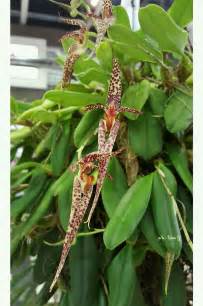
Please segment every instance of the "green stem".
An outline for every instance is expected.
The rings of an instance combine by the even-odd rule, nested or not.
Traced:
[[[93,32],[90,32],[90,30],[87,34],[87,36],[93,37],[97,37],[97,33]]]
[[[72,8],[70,5],[58,2],[59,1],[49,0],[51,2],[59,6],[65,10],[68,10],[71,14]],[[87,18],[84,14],[80,13],[77,9],[77,15],[85,19]]]
[[[94,229],[96,230],[89,232],[85,232],[79,233],[78,232],[77,237],[89,236],[104,232],[106,230],[104,229]],[[55,246],[62,245],[64,242],[64,238],[63,240],[53,243],[47,242],[49,241],[44,241],[45,244],[51,246]]]
[[[27,110],[28,111],[23,112],[23,114],[17,119],[16,123],[17,123],[25,119],[31,118],[33,113],[35,113],[41,110],[46,110],[50,108],[51,108],[56,105],[56,102],[50,100],[46,100],[40,105],[39,105]]]
[[[18,165],[11,169],[11,175],[15,175],[17,173],[25,169],[37,167],[40,167],[46,171],[46,172],[50,173],[51,171],[50,167],[48,165],[44,165],[40,163],[36,162],[27,162],[23,163],[20,163],[22,164]]]

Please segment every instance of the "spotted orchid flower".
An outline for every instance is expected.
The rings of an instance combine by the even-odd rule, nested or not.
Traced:
[[[91,13],[86,14],[91,18],[92,18],[93,23],[97,31],[96,46],[98,46],[101,41],[102,41],[104,37],[106,32],[110,25],[112,25],[115,19],[113,16],[112,11],[112,4],[111,0],[103,0],[103,5],[102,12],[101,16],[97,16]]]
[[[67,33],[61,37],[60,41],[62,41],[68,38],[73,38],[76,42],[72,44],[68,50],[68,55],[64,63],[64,67],[61,87],[64,88],[66,84],[69,84],[70,82],[73,71],[73,68],[76,61],[84,51],[85,35],[87,28],[85,23],[83,20],[71,19],[63,19],[65,23],[77,26],[81,27],[79,28],[81,29],[70,32]]]
[[[87,221],[89,226],[92,215],[97,204],[100,192],[106,175],[108,164],[110,158],[105,155],[106,153],[109,154],[112,152],[113,148],[118,132],[120,125],[120,123],[117,117],[120,112],[130,112],[140,114],[141,112],[137,110],[126,107],[121,107],[121,97],[122,91],[121,78],[121,74],[119,65],[116,59],[113,59],[113,65],[111,78],[109,87],[108,92],[108,98],[107,105],[105,106],[101,104],[87,105],[86,110],[102,109],[105,111],[104,118],[100,120],[98,132],[98,149],[99,153],[103,156],[99,161],[98,170],[99,171],[98,176],[95,195],[93,202]]]
[[[64,265],[69,252],[71,246],[77,234],[80,225],[83,219],[90,200],[92,194],[93,186],[96,182],[97,174],[94,164],[90,161],[91,162],[80,162],[79,167],[80,167],[79,174],[75,178],[73,184],[72,205],[71,210],[68,227],[65,238],[64,242],[61,256],[59,264],[53,281],[50,287],[50,292],[51,292],[59,277]]]
[[[88,105],[86,106],[86,110],[90,110],[101,109],[105,112],[103,121],[104,121],[105,132],[109,133],[111,129],[114,124],[119,113],[126,112],[130,112],[136,114],[141,114],[143,113],[138,110],[133,108],[126,107],[122,107],[121,104],[121,96],[122,92],[121,75],[120,68],[117,60],[114,57],[113,61],[113,65],[110,83],[108,91],[107,105],[99,104],[94,104]]]
[[[71,210],[68,227],[65,238],[64,242],[61,256],[59,264],[53,281],[50,287],[50,292],[51,292],[59,277],[64,265],[69,252],[71,246],[77,234],[80,224],[81,224],[90,201],[94,185],[96,184],[99,170],[96,163],[105,158],[105,159],[120,153],[120,150],[112,153],[106,153],[102,154],[98,152],[93,152],[87,155],[77,162],[77,165],[79,165],[79,174],[75,177],[73,185],[72,204]],[[76,166],[75,164],[71,170],[76,170]]]

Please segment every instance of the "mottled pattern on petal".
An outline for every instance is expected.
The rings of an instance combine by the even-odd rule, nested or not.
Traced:
[[[85,109],[87,111],[93,110],[100,109],[104,110],[105,106],[101,104],[97,103],[99,104],[91,104],[86,106]]]
[[[79,26],[81,28],[87,29],[86,24],[83,20],[77,19],[73,19],[63,18],[64,23],[66,23],[72,25]]]
[[[102,19],[98,18],[94,18],[94,23],[97,31],[96,46],[97,47],[103,39],[107,30],[109,26],[109,23],[106,23],[106,21]]]
[[[71,46],[69,50],[69,54],[64,63],[64,67],[62,81],[62,88],[66,87],[64,86],[68,84],[69,84],[72,76],[74,65],[76,61],[79,57],[80,55],[75,52],[75,46]]]
[[[127,107],[120,107],[119,112],[128,112],[137,114],[141,114],[144,113],[136,109]]]
[[[105,150],[106,136],[106,131],[105,124],[103,119],[101,119],[99,123],[98,134],[98,150],[99,152],[103,152]]]
[[[113,65],[111,77],[110,83],[108,91],[108,104],[112,104],[114,105],[116,109],[118,109],[120,105],[122,90],[121,78],[121,74],[120,67],[118,62],[114,57],[113,61]]]
[[[81,41],[81,30],[75,30],[77,31],[68,32],[61,37],[60,40],[61,41],[66,40],[64,39],[72,38],[79,42]]]
[[[52,290],[58,279],[62,270],[71,246],[77,234],[80,225],[82,221],[89,203],[91,196],[93,188],[91,185],[87,192],[83,192],[80,180],[79,179],[77,175],[74,180],[73,188],[72,203],[71,211],[70,216],[69,223],[66,235],[60,260],[54,279],[50,287],[50,291]]]
[[[100,155],[100,153],[98,152],[92,152],[88,154],[83,158],[81,159],[83,160],[79,161],[79,164],[93,162],[99,159]]]
[[[102,19],[113,17],[112,16],[112,1],[110,0],[103,0],[103,4]]]
[[[105,144],[106,145],[102,147],[102,151],[100,155],[99,164],[98,168],[99,172],[96,188],[95,196],[93,202],[87,221],[89,225],[93,213],[97,204],[102,186],[106,175],[107,171],[108,164],[112,153],[113,148],[117,135],[120,126],[120,122],[117,120],[116,120],[111,130],[108,138]]]
[[[115,19],[112,14],[112,5],[111,0],[104,0],[103,3],[102,16],[96,16],[93,14],[91,13],[87,15],[92,18],[94,24],[97,31],[96,46],[97,47],[103,39],[109,26],[112,25]]]
[[[62,36],[61,41],[67,38],[73,38],[76,42],[69,48],[68,52],[68,56],[65,61],[62,82],[62,88],[64,88],[66,84],[69,84],[70,82],[73,71],[73,67],[76,61],[84,50],[83,51],[83,47],[85,39],[85,35],[84,35],[87,30],[87,28],[85,22],[81,20],[77,19],[63,19],[64,22],[73,25],[79,26],[81,28],[78,30],[67,33],[66,34]]]
[[[106,142],[105,147],[105,152],[111,153],[113,149],[114,144],[117,136],[120,125],[120,124],[119,120],[115,120],[115,122],[110,131],[109,136]]]

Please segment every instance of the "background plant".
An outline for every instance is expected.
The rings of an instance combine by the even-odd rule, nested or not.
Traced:
[[[11,155],[12,159],[11,180],[11,209],[12,227],[11,240],[12,268],[11,295],[12,305],[45,305],[49,302],[54,305],[89,306],[178,305],[188,305],[191,298],[191,281],[192,259],[191,245],[192,233],[192,52],[185,26],[192,20],[192,1],[175,0],[168,12],[155,5],[149,5],[139,11],[140,31],[132,32],[127,14],[122,7],[114,7],[113,13],[116,18],[115,22],[108,30],[107,36],[100,44],[93,59],[86,54],[81,55],[74,66],[74,80],[62,91],[59,84],[55,89],[46,92],[41,99],[27,103],[11,98],[11,127],[16,127],[11,133]],[[97,149],[97,138],[96,131],[102,112],[96,110],[86,114],[82,107],[92,103],[105,103],[113,56],[119,60],[122,72],[122,105],[142,110],[144,114],[138,118],[135,114],[123,114],[115,149],[126,148],[120,156],[111,159],[108,172],[112,175],[113,180],[105,179],[100,199],[91,222],[91,230],[82,224],[75,244],[72,248],[59,282],[59,288],[51,301],[49,287],[57,266],[70,211],[72,187],[74,175],[67,171],[67,167],[78,158],[78,154],[84,155]],[[65,54],[73,40],[69,39],[63,42]],[[164,292],[169,277],[168,294]],[[89,41],[88,47],[94,49],[94,45]],[[58,62],[63,65],[64,58],[59,58]]]

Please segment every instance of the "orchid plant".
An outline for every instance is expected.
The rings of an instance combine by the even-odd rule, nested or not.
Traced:
[[[79,175],[79,179],[74,179],[72,205],[69,222],[62,253],[59,265],[53,282],[50,288],[51,291],[53,287],[58,279],[71,245],[75,238],[80,224],[83,218],[91,197],[93,185],[96,184],[96,189],[93,202],[87,221],[89,226],[92,215],[97,204],[102,186],[107,173],[107,169],[110,157],[116,153],[112,153],[113,147],[117,136],[120,125],[117,115],[121,112],[130,112],[140,114],[140,111],[120,106],[121,94],[122,94],[121,77],[121,71],[117,60],[113,59],[112,71],[108,94],[108,98],[107,107],[100,104],[91,105],[87,105],[86,110],[99,109],[105,110],[104,119],[101,119],[99,123],[98,134],[98,152],[93,152],[84,157],[81,161],[78,162],[80,167]],[[96,169],[97,176],[91,174],[94,169],[94,162],[98,162],[97,171]]]
[[[11,261],[12,265],[11,298],[13,306],[56,306],[139,306],[186,305],[192,304],[192,213],[192,47],[188,39],[186,27],[192,19],[191,0],[174,0],[168,12],[156,5],[149,5],[139,10],[140,31],[132,31],[127,11],[121,6],[112,6],[111,1],[104,0],[101,12],[97,17],[87,0],[73,0],[68,3],[49,0],[68,11],[69,15],[63,21],[77,28],[61,37],[64,54],[56,59],[63,69],[62,81],[54,88],[45,92],[40,99],[27,103],[11,97],[11,160]],[[183,15],[180,3],[184,3],[185,10]]]

